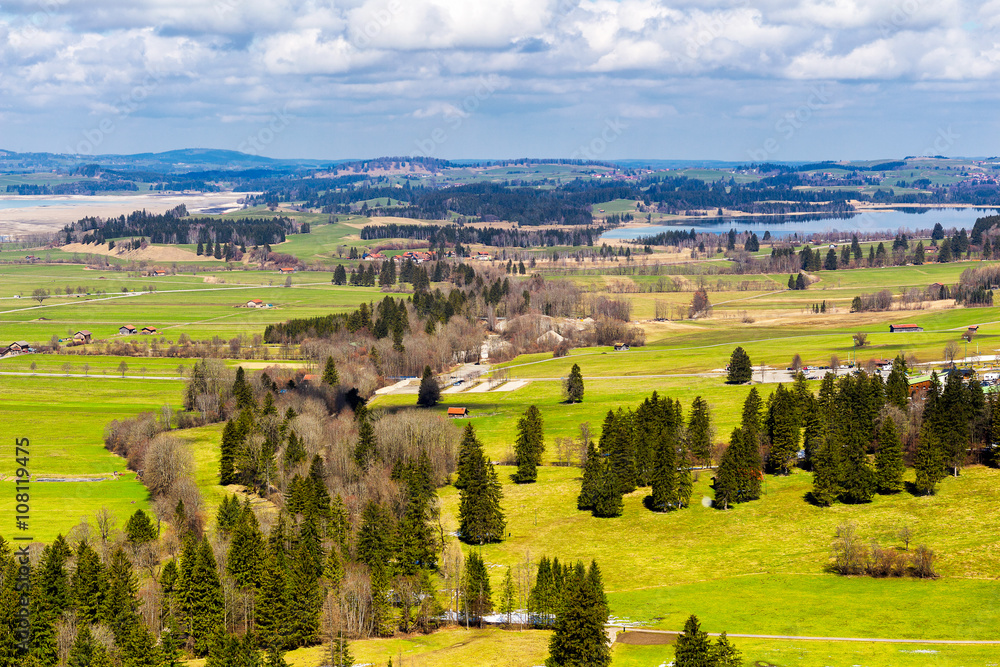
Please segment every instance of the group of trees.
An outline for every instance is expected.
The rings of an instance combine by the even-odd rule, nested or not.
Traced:
[[[578,509],[589,509],[598,517],[618,517],[623,511],[622,496],[642,487],[651,486],[651,494],[646,501],[647,507],[656,511],[676,510],[687,506],[692,490],[692,468],[697,465],[707,465],[711,459],[711,419],[707,403],[700,396],[694,400],[689,420],[685,423],[680,402],[666,397],[659,397],[655,391],[635,410],[608,411],[598,445],[589,443],[578,502]]]
[[[454,484],[459,490],[459,538],[463,541],[472,544],[494,543],[503,541],[506,536],[506,519],[500,503],[503,495],[500,482],[492,463],[486,456],[471,423],[465,427],[459,449],[457,476]]]

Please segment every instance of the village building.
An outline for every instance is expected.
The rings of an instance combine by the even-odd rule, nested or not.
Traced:
[[[142,335],[147,335],[156,334],[158,330],[154,327],[150,326],[145,326],[141,331]]]
[[[924,328],[914,324],[890,324],[889,329],[891,333],[922,332]]]
[[[127,324],[120,327],[119,332],[120,335],[134,335],[138,332],[135,326],[130,324]]]
[[[255,298],[248,301],[245,305],[249,308],[261,308],[265,306],[264,302],[260,299]]]
[[[447,411],[447,415],[452,418],[463,417],[469,416],[469,412],[468,408],[464,407],[449,407]]]
[[[90,343],[92,338],[92,333],[88,330],[81,330],[76,332],[73,336],[74,341],[86,343]]]

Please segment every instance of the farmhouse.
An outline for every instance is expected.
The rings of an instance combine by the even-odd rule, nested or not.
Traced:
[[[122,325],[119,330],[119,334],[124,335],[133,335],[138,332],[135,326],[130,324]]]
[[[929,390],[932,386],[931,375],[922,375],[913,378],[909,378],[909,395],[912,397],[920,392]]]
[[[305,374],[302,379],[303,381],[313,383],[318,383],[321,377],[317,374]]]
[[[449,407],[447,411],[447,415],[452,418],[459,417],[464,417],[469,416],[469,412],[468,408],[464,407]]]
[[[630,349],[629,345],[628,345],[624,343],[615,343],[614,346],[614,350],[617,351],[629,351]]]
[[[894,333],[903,332],[920,332],[924,330],[923,327],[913,324],[890,324],[889,327],[890,332]]]
[[[971,337],[971,335],[975,335],[978,331],[979,325],[970,325],[967,330],[967,332]]]
[[[73,339],[80,342],[87,343],[91,342],[92,334],[89,330],[80,330],[73,335]]]
[[[167,274],[166,270],[162,270],[156,269],[158,270],[153,270],[148,273],[148,276],[153,277],[159,277],[166,276]]]
[[[279,273],[284,274],[290,274],[295,273],[297,269],[293,267],[283,267],[279,269]]]
[[[492,257],[489,252],[477,251],[475,259],[482,261],[488,261],[492,259]]]
[[[365,261],[380,261],[386,259],[385,255],[380,252],[374,253],[365,253],[362,258]]]
[[[31,351],[30,344],[26,341],[18,341],[11,344],[7,349],[10,354],[18,354]]]
[[[158,330],[154,327],[150,326],[145,326],[141,331],[142,335],[147,335],[156,334]]]
[[[260,299],[254,299],[248,300],[244,307],[253,308],[261,308],[265,306],[264,302]]]

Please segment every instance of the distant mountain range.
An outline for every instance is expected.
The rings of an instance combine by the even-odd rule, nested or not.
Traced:
[[[145,153],[129,155],[80,155],[49,153],[22,153],[0,150],[0,172],[71,171],[83,165],[96,164],[106,168],[122,170],[136,169],[157,171],[167,173],[180,173],[202,170],[242,170],[250,168],[261,168],[288,171],[304,169],[315,169],[342,163],[348,160],[276,159],[228,150],[195,148],[155,153]]]

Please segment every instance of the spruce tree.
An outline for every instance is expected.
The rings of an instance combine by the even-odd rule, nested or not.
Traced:
[[[288,619],[286,640],[293,648],[314,644],[318,635],[320,615],[323,600],[319,584],[320,569],[305,542],[299,541],[288,568],[287,591]]]
[[[378,443],[375,435],[374,428],[368,417],[367,409],[359,415],[358,426],[358,438],[354,452],[354,461],[359,468],[364,471],[378,458]]]
[[[921,495],[934,495],[937,484],[945,477],[944,458],[941,448],[941,444],[934,429],[926,420],[920,432],[913,462],[916,475],[915,488]]]
[[[890,404],[902,410],[907,410],[909,392],[909,382],[906,375],[907,371],[906,363],[904,359],[901,355],[897,355],[892,364],[892,368],[888,376],[886,384],[886,401]]]
[[[620,482],[619,482],[614,468],[609,461],[604,460],[601,465],[598,482],[595,491],[593,506],[593,516],[601,518],[612,518],[621,516],[623,509],[623,502]]]
[[[467,543],[482,544],[488,542],[501,542],[506,534],[506,521],[500,505],[502,494],[501,485],[491,462],[486,457],[469,424],[466,431],[472,442],[469,446],[465,470],[459,469],[459,475],[465,486],[459,490],[459,508],[460,538]],[[460,457],[459,465],[462,466],[463,462]]]
[[[240,437],[239,430],[233,419],[229,419],[223,430],[220,451],[220,484],[224,486],[236,483],[237,479],[235,468],[235,462],[238,451],[242,444],[242,438]]]
[[[712,667],[743,667],[743,661],[741,652],[729,642],[726,632],[722,632],[718,638],[715,645],[711,648]]]
[[[750,381],[752,376],[752,366],[750,358],[742,347],[738,347],[732,352],[727,372],[727,382],[731,384],[742,384]]]
[[[610,411],[606,417],[599,442],[600,452],[607,460],[619,485],[618,495],[629,494],[637,488],[638,480],[638,472],[636,464],[636,442],[634,428],[634,414],[631,410],[625,411],[620,408],[617,413]]]
[[[600,575],[594,563],[589,574],[579,561],[566,576],[560,609],[555,621],[554,632],[549,644],[550,657],[546,661],[546,667],[608,667],[611,663],[611,652],[605,628],[608,620],[608,612]]]
[[[256,517],[248,502],[243,507],[233,532],[228,554],[226,565],[227,570],[238,586],[247,589],[259,590],[262,582],[263,571],[264,547],[265,541]]]
[[[454,486],[459,489],[463,489],[467,486],[473,465],[484,456],[481,444],[476,437],[473,425],[470,423],[464,427],[462,439],[459,446],[459,453],[456,472],[457,474]]]
[[[893,420],[885,415],[878,436],[878,447],[875,459],[875,463],[877,486],[880,493],[896,493],[904,489],[903,478],[905,468],[903,457],[902,445]]]
[[[298,437],[295,431],[289,430],[287,443],[284,454],[284,461],[286,469],[292,467],[305,460],[307,455],[304,445],[304,439]]]
[[[354,661],[350,651],[347,639],[342,630],[338,630],[337,634],[331,637],[331,641],[328,650],[328,655],[330,662],[330,667],[354,667]]]
[[[430,366],[425,366],[418,391],[417,405],[423,407],[434,407],[440,400],[440,387],[431,370]]]
[[[793,396],[779,383],[777,388],[768,399],[767,418],[768,437],[771,445],[768,460],[770,471],[778,474],[788,474],[793,465],[799,449],[799,428]]]
[[[711,463],[711,418],[708,403],[701,396],[697,396],[692,404],[688,425],[687,437],[688,447],[694,460],[703,466]]]
[[[574,363],[572,367],[569,375],[565,383],[565,391],[568,404],[582,402],[584,394],[584,383],[581,370],[578,364]]]
[[[206,655],[210,646],[213,635],[222,625],[224,608],[221,586],[213,553],[207,539],[203,538],[198,544],[188,579],[184,583],[185,596],[183,603],[188,622],[188,632],[192,637],[195,654],[201,656]]]
[[[518,433],[515,445],[515,451],[517,470],[513,479],[518,483],[530,483],[537,480],[537,466],[541,464],[541,458],[544,447],[543,422],[539,410],[534,406],[530,406],[519,420],[517,425]]]
[[[675,667],[714,667],[714,662],[712,654],[712,648],[707,633],[701,630],[699,620],[695,615],[691,615],[685,624],[684,631],[678,636],[674,645],[675,653]]]
[[[506,616],[507,627],[511,625],[512,615],[516,608],[516,589],[513,581],[512,570],[508,565],[500,593],[501,597],[499,611]]]
[[[581,510],[585,510],[592,509],[597,495],[597,489],[600,481],[602,466],[601,457],[597,450],[592,440],[588,445],[587,459],[585,463],[582,478],[581,490],[577,500],[577,507]]]
[[[147,514],[142,509],[137,509],[127,522],[125,528],[125,533],[128,541],[134,545],[139,545],[148,543],[156,539],[157,535],[156,527],[152,523]]]
[[[84,539],[77,548],[76,568],[72,578],[72,598],[75,605],[79,621],[85,624],[92,624],[99,621],[104,597],[107,586],[106,576],[103,565],[96,552]]]
[[[266,648],[272,646],[283,648],[287,645],[288,633],[288,597],[286,589],[286,572],[279,564],[273,549],[269,548],[266,553],[262,579],[262,585],[256,600],[255,626],[260,645]]]
[[[76,636],[70,649],[67,662],[68,667],[91,667],[95,645],[91,631],[88,623],[81,623],[78,627]]]
[[[339,385],[339,375],[336,368],[336,365],[332,356],[328,356],[326,361],[324,370],[322,376],[322,382],[332,387]]]
[[[656,453],[656,459],[651,486],[651,501],[652,509],[662,512],[672,509],[679,509],[673,503],[676,494],[678,481],[677,462],[677,442],[674,434],[666,430],[661,433]]]
[[[471,621],[481,624],[484,617],[493,611],[493,605],[489,574],[485,564],[477,552],[473,549],[466,557],[462,583],[462,609]]]
[[[363,511],[362,520],[357,539],[356,554],[357,560],[371,567],[380,566],[389,567],[396,549],[396,532],[392,515],[387,508],[372,500],[366,504]]]

